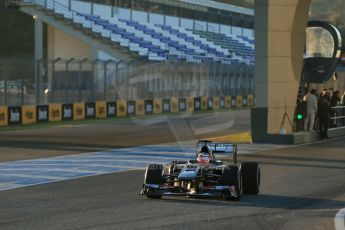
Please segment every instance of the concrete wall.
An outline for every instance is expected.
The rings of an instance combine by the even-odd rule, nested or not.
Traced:
[[[57,58],[68,59],[73,58],[81,60],[82,59],[87,58],[91,60],[95,58],[93,54],[92,47],[82,41],[63,32],[57,29],[52,26],[48,25],[48,57],[52,60]]]
[[[255,1],[255,30],[256,50],[255,54],[256,58],[255,74],[256,84],[256,108],[253,115],[256,117],[252,120],[252,130],[254,135],[277,134],[284,114],[284,108],[286,104],[289,119],[293,119],[302,68],[304,48],[305,44],[305,33],[310,5],[310,0],[264,0],[260,1]],[[263,118],[267,124],[266,130],[261,130],[257,128],[263,122]],[[292,128],[287,121],[283,127],[290,133]],[[255,116],[255,111],[260,111],[261,116]]]
[[[98,54],[91,46],[76,38],[71,36],[56,28],[50,25],[47,25],[47,40],[48,38],[47,48],[48,52],[47,53],[49,60],[54,60],[60,58],[66,60],[73,58],[77,60],[81,60],[85,58],[92,60],[96,59]],[[52,80],[53,68],[56,71],[65,71],[66,67],[64,64],[57,62],[58,63],[54,66],[51,64],[48,65],[48,88],[52,90]],[[75,64],[70,66],[70,70],[78,71],[79,66]]]

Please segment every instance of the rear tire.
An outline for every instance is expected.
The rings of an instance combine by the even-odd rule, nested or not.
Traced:
[[[240,175],[238,166],[235,166],[231,165],[230,167],[224,168],[220,182],[220,185],[225,186],[235,186],[235,188],[237,195],[236,197],[231,195],[231,192],[229,191],[225,194],[224,195],[225,198],[236,201],[240,200],[241,194],[241,175]]]
[[[146,170],[144,182],[144,184],[154,184],[161,185],[163,181],[163,172],[164,170],[163,165],[155,164],[151,165],[149,165]],[[154,195],[155,191],[152,189],[147,189],[146,193],[146,197],[153,199],[159,199],[163,196],[161,195]]]
[[[243,193],[246,194],[251,195],[255,195],[259,193],[260,183],[261,178],[259,164],[256,162],[243,162],[241,166],[242,181]]]

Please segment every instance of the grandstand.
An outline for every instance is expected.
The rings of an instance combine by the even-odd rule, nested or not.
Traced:
[[[246,63],[253,62],[253,48],[254,43],[252,37],[243,35],[243,30],[239,33],[228,34],[223,31],[209,31],[211,25],[204,21],[199,24],[192,22],[193,26],[188,27],[188,23],[175,22],[183,19],[175,17],[168,21],[166,18],[171,16],[160,15],[164,20],[159,20],[159,16],[154,20],[141,20],[147,19],[148,15],[141,15],[149,12],[142,12],[131,9],[117,8],[118,14],[114,15],[109,14],[113,8],[110,6],[97,4],[92,7],[91,3],[79,1],[72,1],[67,5],[60,1],[49,0],[45,1],[35,1],[35,3],[60,15],[67,20],[70,20],[84,28],[98,34],[102,37],[120,45],[141,56],[146,57],[151,61],[161,61],[176,57],[176,58],[194,62],[202,62],[212,59],[224,62],[237,62]],[[231,31],[231,25],[224,25],[227,30]],[[125,4],[118,1],[117,5],[122,6]],[[207,24],[204,28],[199,25]],[[131,5],[130,0],[125,3]],[[141,4],[146,1],[140,1]]]
[[[94,75],[83,79],[84,91],[90,89],[103,90],[107,87],[113,87],[107,91],[116,89],[120,92],[119,85],[127,81],[126,87],[131,81],[125,78],[155,79],[148,83],[137,80],[130,90],[130,95],[126,95],[125,99],[135,99],[139,97],[150,97],[153,91],[161,96],[173,96],[174,93],[166,93],[166,85],[174,86],[181,80],[185,86],[179,87],[178,92],[184,95],[192,94],[199,96],[215,96],[245,94],[252,93],[254,85],[252,70],[254,62],[253,10],[218,2],[205,0],[201,1],[187,0],[174,1],[138,0],[95,1],[79,0],[23,0],[21,9],[46,25],[47,47],[43,47],[37,52],[43,54],[43,50],[47,50],[46,62],[40,62],[43,70],[48,69],[45,77],[48,81],[49,91],[71,90],[81,87],[73,77],[77,75]],[[218,86],[211,90],[201,84],[196,92],[192,92],[190,87],[195,81],[204,82],[211,81]],[[69,65],[84,59],[92,63],[85,69],[72,70]],[[62,101],[56,96],[59,92],[55,92],[54,100]],[[124,97],[122,93],[115,93],[115,100],[120,94]],[[152,89],[151,92],[142,93],[146,89]],[[83,74],[76,74],[77,71],[83,71]],[[44,35],[35,34],[40,38]],[[108,66],[102,65],[106,61]],[[158,78],[164,82],[160,84]],[[212,92],[217,95],[208,95]],[[179,74],[175,72],[180,69]],[[42,71],[37,75],[42,75]]]

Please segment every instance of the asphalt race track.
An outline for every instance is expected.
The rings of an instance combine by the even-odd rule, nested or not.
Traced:
[[[262,172],[262,189],[260,195],[243,197],[240,202],[232,202],[219,199],[195,199],[180,197],[169,197],[158,200],[151,200],[138,195],[142,184],[144,171],[135,169],[124,160],[121,165],[114,163],[118,167],[129,167],[122,169],[130,171],[112,173],[26,187],[0,191],[0,229],[217,229],[335,229],[335,217],[338,211],[345,208],[345,137],[333,140],[301,146],[270,150],[261,147],[260,152],[256,152],[251,149],[242,149],[240,160],[253,160],[261,162]],[[210,136],[216,136],[247,131],[249,127],[249,111],[244,110],[227,113],[208,113],[182,117],[178,116],[148,119],[108,120],[88,124],[72,125],[59,125],[51,127],[0,132],[0,161],[4,162],[0,170],[13,170],[17,173],[25,171],[16,160],[30,159],[35,163],[47,160],[51,163],[55,161],[57,165],[64,164],[68,161],[80,161],[75,154],[94,152],[101,152],[89,156],[98,161],[109,154],[120,153],[122,148],[136,149],[137,154],[144,153],[143,148],[138,146],[190,140]],[[146,155],[140,160],[144,162],[151,159]],[[82,171],[85,165],[73,167]],[[83,156],[79,157],[84,161],[89,161]],[[59,155],[60,158],[45,158]],[[45,171],[41,171],[46,176],[50,176]],[[207,131],[205,127],[214,127]],[[27,171],[27,177],[33,176]],[[5,168],[10,165],[15,168]],[[3,177],[6,171],[1,171]],[[110,161],[105,164],[112,165]],[[125,158],[127,153],[122,153]]]
[[[345,208],[345,137],[332,140],[288,148],[264,151],[240,156],[240,160],[257,160],[261,163],[262,175],[262,188],[259,196],[247,196],[237,203],[219,199],[195,199],[180,197],[175,198],[169,197],[158,200],[150,200],[145,197],[138,196],[144,176],[144,170],[135,170],[77,179],[4,191],[0,191],[0,229],[150,229],[328,229],[335,229],[335,216],[339,210]],[[344,222],[337,221],[338,226],[344,226]]]
[[[221,112],[211,112],[195,114],[179,114],[171,116],[166,115],[150,117],[118,119],[101,120],[89,123],[73,125],[73,123],[66,125],[58,125],[50,127],[33,128],[20,130],[8,130],[0,131],[0,162],[54,156],[92,152],[118,148],[166,143],[191,140],[205,137],[226,135],[231,133],[248,132],[250,128],[250,110],[241,110],[235,111],[229,110]]]

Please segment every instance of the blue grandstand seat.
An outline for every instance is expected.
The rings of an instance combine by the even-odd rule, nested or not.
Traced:
[[[108,19],[102,18],[102,16],[67,10],[63,11],[59,10],[55,10],[55,12],[92,31],[119,44],[140,55],[146,57],[150,60],[158,61],[169,60],[182,60],[196,62],[222,61],[228,63],[240,62],[244,60],[253,63],[254,61],[254,40],[245,36],[229,36],[219,33],[200,31],[192,31],[179,27],[175,27],[167,25],[153,24],[115,18]]]

